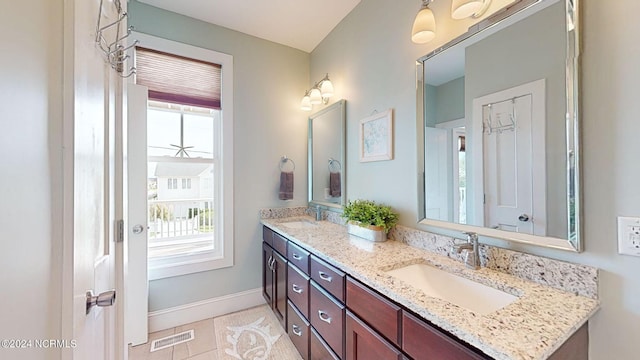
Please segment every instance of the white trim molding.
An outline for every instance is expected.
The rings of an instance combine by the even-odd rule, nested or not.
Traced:
[[[138,40],[141,47],[204,61],[221,65],[221,88],[222,92],[220,118],[220,127],[216,131],[214,142],[217,146],[215,152],[214,197],[216,213],[214,239],[215,245],[213,251],[205,253],[168,257],[148,261],[149,271],[148,275],[149,280],[153,280],[230,267],[234,265],[234,208],[233,197],[234,191],[233,118],[233,97],[234,93],[233,84],[233,56],[213,50],[173,41],[141,33],[134,32],[131,37]]]
[[[175,327],[186,324],[211,318],[246,309],[264,304],[265,300],[262,296],[262,287],[245,291],[178,306],[166,309],[155,311],[149,313],[149,331],[150,333]]]

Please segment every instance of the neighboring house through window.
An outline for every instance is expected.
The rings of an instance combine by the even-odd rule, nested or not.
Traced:
[[[149,280],[214,269],[233,265],[233,221],[232,186],[233,182],[232,83],[232,56],[159,39],[156,43],[147,41],[144,48],[136,47],[136,83],[149,87],[149,100],[147,114],[148,208]]]

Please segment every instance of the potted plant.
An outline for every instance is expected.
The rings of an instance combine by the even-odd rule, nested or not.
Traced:
[[[386,241],[388,231],[395,226],[398,220],[398,215],[388,206],[367,200],[357,200],[351,201],[344,207],[342,217],[347,220],[348,232],[353,235],[373,241]]]

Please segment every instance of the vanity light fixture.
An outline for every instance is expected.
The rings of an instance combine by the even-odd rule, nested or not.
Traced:
[[[477,18],[481,16],[488,10],[491,0],[452,0],[451,14],[452,18],[458,20],[470,17],[473,18]]]
[[[411,40],[415,43],[420,44],[424,44],[429,42],[435,38],[436,32],[436,24],[433,12],[429,7],[433,0],[422,0],[422,6],[415,19],[413,24]],[[467,18],[478,18],[486,12],[491,4],[491,0],[452,0],[451,11],[451,17],[457,20]]]
[[[312,110],[312,106],[310,98],[309,91],[306,91],[304,96],[301,102],[301,109],[305,111],[310,111]]]
[[[310,103],[313,105],[317,105],[321,104],[323,100],[320,90],[317,88],[313,88],[310,92]]]
[[[324,104],[328,104],[329,100],[334,94],[334,89],[327,73],[324,78],[314,84],[314,85],[311,89],[306,91],[304,96],[301,102],[301,109],[305,111],[311,111],[314,104],[315,105]]]
[[[415,19],[413,24],[411,40],[415,43],[419,44],[423,44],[427,43],[435,38],[435,34],[436,28],[435,18],[432,10],[428,6],[434,0],[422,0],[422,6]]]

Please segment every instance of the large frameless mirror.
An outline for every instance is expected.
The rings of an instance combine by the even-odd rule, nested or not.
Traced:
[[[310,116],[308,122],[308,193],[310,205],[321,205],[328,208],[341,209],[346,200],[345,152],[346,100],[341,100]]]
[[[417,63],[418,89],[419,156],[419,211],[421,223],[429,226],[430,230],[447,229],[475,232],[485,236],[581,252],[580,235],[580,219],[578,129],[578,0],[518,0],[473,27],[469,31],[438,50],[419,59]]]

